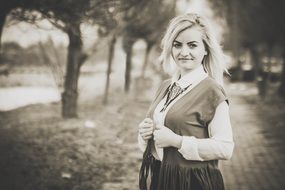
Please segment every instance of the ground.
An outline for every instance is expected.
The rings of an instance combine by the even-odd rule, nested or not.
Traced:
[[[80,118],[65,120],[60,117],[60,104],[42,105],[35,105],[22,108],[9,112],[1,113],[1,128],[0,136],[1,156],[0,160],[1,168],[1,187],[6,187],[6,189],[102,189],[106,182],[115,183],[126,181],[132,182],[136,180],[135,176],[129,174],[129,169],[136,173],[138,166],[138,160],[140,155],[136,154],[137,148],[134,137],[136,136],[136,121],[139,121],[141,111],[147,107],[141,103],[134,103],[130,105],[126,103],[116,103],[115,106],[103,107],[100,101],[84,107],[85,110],[80,113]],[[95,126],[88,127],[88,122]],[[134,108],[137,112],[133,112]]]
[[[234,153],[231,160],[221,162],[221,166],[225,179],[227,190],[279,190],[284,189],[285,183],[284,179],[285,167],[283,163],[285,159],[285,153],[284,148],[285,142],[284,138],[285,134],[285,105],[284,100],[274,94],[277,86],[272,86],[273,91],[272,91],[267,98],[263,100],[257,96],[257,90],[254,83],[240,83],[236,84],[229,84],[229,91],[231,103],[230,109],[235,145]]]
[[[32,105],[0,113],[0,189],[7,190],[30,190],[34,189],[47,190],[67,189],[72,190],[138,190],[138,174],[142,155],[137,146],[137,125],[144,117],[150,103],[153,91],[151,80],[136,81],[136,87],[127,95],[119,88],[112,89],[107,107],[102,104],[102,96],[86,101],[80,101],[77,119],[62,119],[60,115],[61,108],[59,103],[40,104]],[[285,115],[284,100],[270,97],[263,101],[257,96],[254,84],[235,83],[226,85],[230,100],[230,107],[235,143],[235,149],[232,159],[228,161],[222,161],[220,165],[224,176],[227,189],[239,190],[254,189],[272,189],[281,190],[285,185],[283,178],[285,173],[284,158]]]

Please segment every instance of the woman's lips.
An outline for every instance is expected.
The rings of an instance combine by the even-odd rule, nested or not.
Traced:
[[[178,58],[178,60],[193,60],[193,58]]]

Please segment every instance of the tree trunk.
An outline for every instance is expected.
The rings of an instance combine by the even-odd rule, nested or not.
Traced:
[[[2,34],[5,22],[6,15],[5,15],[1,13],[0,14],[0,52],[1,50],[2,38]]]
[[[145,54],[144,63],[142,68],[141,77],[144,78],[146,69],[147,67],[149,54],[152,47],[152,44],[148,43],[147,44],[146,50]]]
[[[6,11],[4,11],[0,9],[0,61],[1,61],[2,47],[1,49],[2,45],[2,34],[5,23],[6,17],[9,12],[8,10]]]
[[[129,48],[126,53],[126,63],[125,78],[125,84],[124,89],[126,93],[128,93],[130,88],[131,78],[131,64],[132,54],[132,50],[133,49]]]
[[[1,42],[3,29],[4,28],[5,22],[7,16],[10,12],[13,9],[19,6],[22,3],[18,0],[9,0],[11,1],[6,1],[1,4],[0,9],[0,54],[1,52],[1,48],[2,40]]]
[[[83,56],[82,51],[82,44],[80,28],[80,24],[78,23],[73,23],[67,32],[69,39],[68,53],[67,62],[67,67],[64,87],[64,91],[62,94],[62,116],[65,118],[72,118],[77,116],[77,110],[78,88],[78,81],[81,64],[83,63],[82,56]]]
[[[266,89],[266,84],[264,79],[262,75],[263,71],[261,63],[259,57],[258,53],[255,48],[251,46],[249,49],[251,54],[252,60],[254,67],[254,78],[258,88],[258,93],[261,98],[263,98],[265,97]]]
[[[258,53],[256,49],[255,48],[255,47],[250,46],[249,49],[251,56],[253,64],[254,74],[254,78],[256,82],[258,79],[259,74],[260,76],[260,61]]]
[[[269,44],[268,47],[268,59],[269,57],[268,61],[265,66],[263,79],[264,81],[264,83],[265,87],[264,85],[265,90],[264,97],[262,98],[266,98],[267,93],[268,95],[268,91],[270,84],[270,80],[272,72],[271,69],[272,71],[272,65],[273,49],[273,44]]]
[[[124,89],[125,93],[128,93],[130,88],[131,80],[131,69],[132,49],[133,45],[136,40],[136,38],[128,36],[124,36],[123,39],[123,48],[126,54],[126,61],[125,76],[125,80]]]
[[[114,35],[111,40],[109,45],[109,49],[108,64],[107,72],[106,77],[106,84],[105,88],[103,104],[107,104],[108,102],[108,96],[110,80],[110,76],[111,72],[112,64],[114,53],[114,49],[116,41],[116,39],[115,35]]]
[[[238,81],[241,81],[243,77],[242,64],[242,63],[239,57],[240,57],[240,50],[239,52],[240,44],[239,28],[238,21],[239,23],[238,8],[238,2],[232,0],[229,9],[231,13],[232,14],[228,14],[231,15],[231,29],[232,27],[231,33],[232,31],[231,38],[233,55],[236,65],[237,69],[236,76]]]
[[[132,61],[131,62],[132,56],[132,48],[134,43],[133,41],[129,41],[129,44],[127,45],[125,49],[126,55],[126,62],[125,77],[125,81],[124,90],[127,94],[129,92],[131,81],[131,73],[132,65],[131,67]]]
[[[285,98],[285,47],[283,47],[283,56],[282,54],[283,58],[283,63],[282,72],[281,79],[281,83],[278,90],[279,95],[283,98]]]

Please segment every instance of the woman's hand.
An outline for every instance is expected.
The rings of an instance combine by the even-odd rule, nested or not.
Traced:
[[[154,125],[153,120],[149,118],[145,118],[139,125],[139,133],[142,138],[146,141],[150,139],[152,137],[154,129]]]
[[[180,149],[181,147],[182,140],[182,136],[176,134],[171,130],[168,128],[164,126],[156,126],[156,128],[154,132],[153,132],[155,144],[160,148],[162,148],[172,146],[177,148]]]

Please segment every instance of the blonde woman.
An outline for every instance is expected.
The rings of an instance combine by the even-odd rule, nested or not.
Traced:
[[[234,145],[229,114],[229,105],[227,96],[223,88],[223,74],[226,70],[224,64],[224,56],[222,50],[213,34],[207,21],[202,17],[196,14],[186,14],[178,16],[171,20],[164,37],[162,41],[162,52],[160,58],[163,64],[165,71],[172,75],[171,79],[164,81],[158,90],[145,119],[139,125],[139,132],[138,139],[140,148],[144,151],[144,155],[140,172],[140,189],[145,190],[149,189],[154,190],[224,190],[224,185],[223,178],[218,166],[218,160],[230,159],[232,155]],[[150,179],[152,183],[146,183]]]

